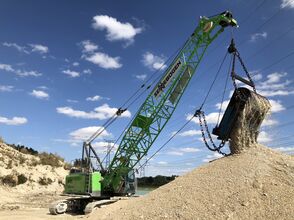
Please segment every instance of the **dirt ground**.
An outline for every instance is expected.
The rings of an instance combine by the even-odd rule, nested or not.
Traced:
[[[58,216],[54,216],[50,215],[48,209],[48,205],[53,201],[58,200],[62,198],[58,193],[54,193],[43,191],[43,193],[17,193],[16,191],[2,188],[0,191],[1,198],[0,207],[0,219],[10,220],[14,220],[22,219],[20,220],[31,219],[78,219],[78,216],[66,215],[68,214]],[[7,202],[3,203],[3,198]]]

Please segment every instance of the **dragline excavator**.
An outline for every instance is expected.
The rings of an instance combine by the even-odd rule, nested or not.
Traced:
[[[92,208],[115,201],[115,198],[135,194],[136,186],[136,182],[134,172],[135,167],[139,162],[148,152],[150,148],[171,117],[177,106],[184,92],[202,59],[205,52],[209,45],[223,32],[226,27],[237,27],[237,22],[233,18],[230,12],[226,11],[222,13],[211,17],[200,17],[199,24],[175,57],[171,64],[165,71],[162,77],[149,95],[139,109],[137,113],[124,133],[116,152],[112,160],[108,166],[104,167],[100,159],[91,144],[103,130],[99,130],[83,144],[81,167],[71,170],[70,174],[66,177],[64,194],[67,196],[64,200],[56,201],[50,205],[49,210],[51,214],[60,214],[65,212],[80,211],[86,213],[91,212]],[[120,108],[107,124],[111,124],[115,118],[122,114],[126,109]],[[93,161],[99,165],[97,170]]]

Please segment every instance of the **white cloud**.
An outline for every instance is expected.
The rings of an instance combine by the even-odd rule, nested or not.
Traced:
[[[199,152],[200,150],[200,149],[192,147],[187,147],[183,148],[180,148],[180,152],[181,151],[185,153],[190,153]]]
[[[39,44],[29,44],[30,47],[31,45],[32,51],[33,52],[37,52],[41,54],[44,54],[49,52],[49,48],[46,46]]]
[[[94,52],[99,48],[98,45],[95,44],[89,40],[85,40],[81,42],[81,44],[83,48],[82,52],[85,53],[92,53]]]
[[[92,71],[90,69],[86,69],[82,71],[84,72],[82,73],[87,74],[92,74]]]
[[[285,77],[286,75],[287,77],[287,73],[285,72],[280,73],[276,72],[273,73],[268,75],[267,76],[267,80],[263,83],[270,84],[280,82],[281,78]]]
[[[224,156],[216,152],[215,151],[212,155],[208,155],[205,157],[206,158],[201,161],[203,162],[209,162],[216,159],[223,157]]]
[[[34,90],[30,93],[29,93],[30,95],[39,99],[45,99],[45,100],[49,99],[49,94],[41,90]]]
[[[122,67],[122,65],[120,62],[120,57],[112,57],[105,53],[100,52],[96,52],[99,47],[95,44],[88,40],[86,40],[81,42],[83,48],[82,52],[83,52],[82,58],[92,63],[97,65],[102,68],[107,69],[117,69]],[[91,70],[87,69],[82,72],[86,74],[91,74],[92,72]]]
[[[19,76],[22,77],[34,76],[35,77],[41,76],[42,74],[36,71],[27,71],[16,69],[14,69],[11,65],[7,64],[1,64],[0,62],[0,70],[4,70],[5,71],[14,73]]]
[[[88,56],[83,56],[87,61],[92,62],[92,63],[97,65],[102,68],[107,69],[117,69],[122,67],[122,65],[120,62],[120,57],[112,57],[104,53],[100,52],[97,52]]]
[[[147,75],[148,74],[143,74],[139,75],[135,75],[135,79],[136,78],[143,81],[146,79]]]
[[[271,112],[275,113],[278,112],[285,110],[285,108],[278,99],[277,101],[275,100],[269,99],[269,101],[271,105]]]
[[[42,75],[43,74],[36,71],[27,71],[17,70],[15,71],[16,75],[17,75],[21,77],[30,77],[28,76],[38,77]]]
[[[80,118],[87,119],[97,119],[102,120],[107,119],[111,117],[116,113],[117,109],[118,108],[110,108],[108,104],[104,104],[94,109],[94,111],[87,112],[79,110],[76,110],[70,107],[60,107],[56,108],[57,112],[61,114],[64,114],[70,117]],[[128,110],[124,112],[120,117],[131,117],[131,114]]]
[[[136,28],[131,24],[127,22],[128,23],[123,23],[119,21],[115,18],[105,15],[98,15],[94,17],[93,16],[93,20],[92,27],[97,30],[106,30],[107,34],[106,35],[106,39],[110,41],[115,41],[122,40],[127,41],[127,45],[128,45],[134,42],[134,37],[138,34],[142,32],[144,30],[141,28]]]
[[[281,4],[281,8],[294,8],[294,1],[292,0],[282,0]]]
[[[78,103],[78,101],[76,100],[70,99],[65,100],[70,103]]]
[[[75,62],[71,64],[74,66],[79,66],[79,63],[77,62]]]
[[[294,152],[294,147],[277,147],[279,148],[274,148],[274,150],[282,151],[283,152],[288,152],[286,153],[290,152]]]
[[[165,161],[160,161],[156,163],[159,163],[157,164],[163,165],[167,165],[169,163]]]
[[[112,153],[113,151],[117,151],[115,150],[117,149],[119,145],[117,144],[113,145],[113,143],[111,143],[104,141],[97,141],[92,143],[92,147],[94,147],[96,152],[99,154],[106,153],[107,153],[108,149],[107,147],[110,145],[112,149]]]
[[[266,132],[265,131],[261,131],[258,136],[258,137],[257,141],[261,143],[267,143],[272,141],[273,140],[271,136]]]
[[[13,43],[4,42],[2,45],[7,47],[11,47],[14,48],[20,52],[25,52],[23,53],[29,54],[29,51],[26,50],[26,47],[18,45],[19,44]]]
[[[221,111],[225,111],[226,110],[228,105],[230,101],[231,100],[225,100],[221,106],[221,103],[217,103],[216,106],[217,109],[223,108],[222,109]]]
[[[38,86],[37,88],[44,90],[48,90],[48,87],[46,86]]]
[[[278,123],[279,122],[273,119],[267,118],[265,118],[261,125],[263,127],[277,125]]]
[[[255,42],[259,39],[263,39],[261,38],[266,39],[267,37],[267,32],[264,32],[260,33],[255,33],[251,35],[250,40],[251,42]]]
[[[91,127],[86,127],[78,129],[73,131],[69,134],[72,140],[77,141],[84,141],[88,139],[91,136],[97,131],[103,131],[98,138],[98,139],[102,139],[103,138],[113,136],[107,130],[103,130],[104,128],[100,126],[89,126]]]
[[[98,95],[96,95],[92,97],[88,97],[87,96],[86,101],[98,101],[102,99],[102,97]]]
[[[14,72],[15,71],[12,67],[11,65],[7,64],[1,64],[0,62],[0,70],[3,70],[9,72]]]
[[[293,82],[289,80],[286,80],[282,81],[287,75],[287,73],[285,72],[275,72],[266,76],[266,80],[262,82],[261,82],[256,86],[257,90],[258,93],[264,96],[270,97],[277,96],[286,96],[294,94],[294,90],[291,90],[287,87]]]
[[[0,85],[0,91],[3,92],[11,92],[13,90],[14,86],[6,85]]]
[[[75,71],[72,71],[68,69],[67,70],[63,70],[62,72],[72,78],[75,78],[80,76],[80,73]]]
[[[19,44],[13,43],[4,42],[2,45],[7,47],[11,47],[14,48],[20,52],[27,53],[25,54],[30,54],[32,52],[36,52],[41,54],[45,54],[49,52],[49,48],[46,46],[39,44],[28,44],[31,48],[31,52],[28,47],[17,45]]]
[[[264,127],[276,125],[279,123],[278,121],[270,118],[265,118],[262,123],[261,126],[262,127]]]
[[[142,62],[144,65],[152,70],[157,70],[166,68],[166,65],[164,63],[164,57],[157,56],[151,53],[151,52],[147,52],[143,54],[143,57]]]
[[[258,91],[260,90],[256,91],[263,96],[269,97],[278,96],[286,96],[294,94],[294,91],[277,90],[276,91],[264,90]]]
[[[219,113],[217,112],[212,112],[205,116],[206,118],[207,123],[210,124],[216,124],[218,119]],[[196,117],[195,116],[192,120],[193,122],[197,124],[199,123],[199,119]],[[188,114],[186,117],[186,120],[190,120],[193,115],[192,114]],[[220,116],[220,120],[221,120],[223,115],[221,112]]]
[[[201,133],[201,131],[199,130],[191,129],[193,130],[188,130],[177,134],[180,136],[183,137],[192,137],[190,136],[200,135]]]
[[[174,148],[166,153],[169,155],[179,156],[183,156],[186,153],[195,153],[200,151],[200,149],[193,147],[185,147],[181,148]]]
[[[184,155],[184,153],[180,151],[173,150],[166,153],[169,155],[180,156],[182,156]]]
[[[252,71],[251,70],[250,75],[252,75],[252,79],[256,81],[258,81],[262,79],[263,78],[262,74],[257,72],[258,71]]]
[[[20,125],[25,124],[29,121],[24,117],[14,117],[11,119],[4,117],[0,116],[0,123],[8,125]]]

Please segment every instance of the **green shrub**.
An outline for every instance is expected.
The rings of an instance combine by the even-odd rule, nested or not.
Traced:
[[[37,160],[38,159],[32,158],[31,162],[30,160],[32,166],[36,166],[41,163]]]
[[[18,183],[18,179],[16,175],[15,175],[9,174],[11,175],[7,175],[2,178],[2,183],[12,187],[16,186]]]
[[[24,164],[26,160],[26,158],[21,155],[19,155],[19,162],[20,164]]]
[[[39,153],[40,163],[40,164],[45,165],[49,165],[53,167],[60,167],[62,166],[62,162],[65,160],[59,156],[60,155],[49,153],[44,152],[40,154]]]
[[[27,147],[23,145],[7,144],[9,146],[15,149],[16,150],[17,150],[25,154],[36,155],[38,155],[38,151],[37,151],[30,147]]]
[[[41,185],[48,185],[52,183],[54,181],[50,178],[42,177],[41,179],[40,177],[38,183]]]
[[[13,167],[13,161],[10,159],[7,165],[6,169],[12,169]]]
[[[24,175],[22,174],[20,174],[17,176],[18,182],[17,184],[20,185],[18,184],[23,184],[27,182],[28,178]]]

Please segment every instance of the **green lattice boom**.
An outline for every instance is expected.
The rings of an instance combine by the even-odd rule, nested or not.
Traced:
[[[154,88],[140,108],[137,114],[133,120],[130,126],[125,133],[113,159],[108,169],[109,173],[105,175],[102,184],[103,188],[110,188],[115,192],[120,192],[122,179],[131,171],[146,154],[163,129],[175,110],[180,99],[188,85],[190,80],[194,74],[207,48],[216,37],[223,31],[226,26],[237,26],[236,22],[228,12],[208,18],[202,16],[198,26],[189,38],[164,74],[162,78]],[[167,83],[167,75],[171,73],[179,61],[181,64]],[[166,83],[163,87],[164,82]]]

